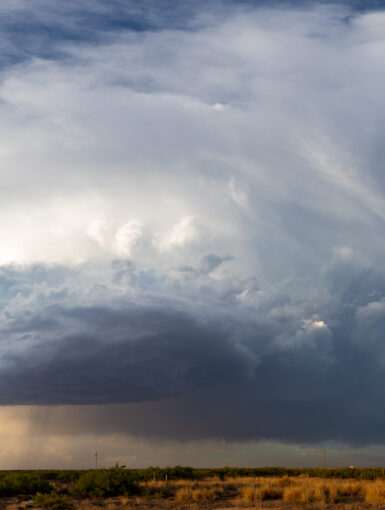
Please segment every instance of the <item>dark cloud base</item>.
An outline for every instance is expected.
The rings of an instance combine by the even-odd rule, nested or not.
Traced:
[[[5,406],[13,403],[26,404],[71,404],[125,402],[154,400],[181,393],[192,387],[210,385],[214,383],[239,381],[253,373],[256,362],[253,357],[237,347],[225,327],[219,324],[202,324],[182,312],[157,309],[140,309],[133,305],[119,311],[101,307],[64,310],[56,307],[49,311],[56,316],[49,320],[37,318],[28,321],[25,333],[28,337],[35,328],[47,329],[53,332],[61,321],[76,322],[85,328],[71,334],[60,336],[56,333],[48,336],[46,341],[30,348],[27,355],[18,356],[13,353],[8,356],[9,366],[1,375],[0,402]]]
[[[308,443],[329,439],[359,444],[385,441],[384,383],[385,349],[383,339],[385,320],[385,274],[376,270],[345,262],[329,269],[322,277],[328,298],[307,297],[302,286],[298,302],[298,282],[287,282],[275,292],[257,287],[254,280],[232,282],[233,289],[219,292],[217,281],[209,276],[213,266],[202,263],[200,271],[181,272],[182,279],[174,280],[159,276],[155,288],[163,282],[162,295],[144,290],[148,278],[129,263],[120,262],[113,265],[110,281],[94,283],[80,291],[76,285],[80,277],[65,269],[37,267],[25,270],[3,266],[1,279],[3,302],[1,337],[0,401],[3,405],[126,404],[104,408],[90,407],[88,412],[97,414],[96,426],[86,427],[90,434],[93,427],[112,432],[181,440],[207,438],[234,440],[267,439]],[[62,425],[68,431],[81,425],[83,410],[67,412]],[[246,290],[249,296],[264,294],[258,305],[238,301]],[[317,320],[304,318],[312,310],[318,310]],[[336,277],[344,274],[343,282]]]

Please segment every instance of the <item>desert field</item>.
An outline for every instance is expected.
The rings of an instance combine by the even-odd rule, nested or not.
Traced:
[[[250,470],[236,470],[233,477],[234,470],[193,470],[189,468],[130,470],[123,467],[83,471],[40,471],[0,472],[0,508],[8,510],[40,509],[107,510],[131,509],[140,510],[198,510],[263,508],[272,510],[304,508],[313,509],[341,509],[352,510],[360,508],[385,508],[385,478],[383,469],[347,470],[283,470],[269,476],[269,469],[254,470],[254,476],[247,475]]]

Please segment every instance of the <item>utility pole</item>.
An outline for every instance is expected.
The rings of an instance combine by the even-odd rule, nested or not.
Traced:
[[[326,448],[324,448],[323,451],[323,460],[324,468],[326,471],[327,467],[327,461],[326,452]]]
[[[98,453],[97,450],[94,456],[95,456],[95,469],[98,469]]]

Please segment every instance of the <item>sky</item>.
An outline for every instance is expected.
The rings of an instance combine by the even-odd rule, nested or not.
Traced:
[[[385,94],[385,1],[250,1],[84,0],[57,2],[45,0],[2,0],[0,14],[0,468],[93,467],[95,449],[103,466],[123,463],[129,467],[176,465],[213,466],[322,466],[326,446],[329,465],[385,465],[385,264]]]

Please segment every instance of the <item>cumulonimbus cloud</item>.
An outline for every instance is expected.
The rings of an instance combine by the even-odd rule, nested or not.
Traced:
[[[206,262],[216,258],[212,255],[195,268],[176,270],[167,277],[140,270],[127,261],[115,261],[105,281],[87,282],[85,267],[80,280],[78,273],[58,268],[36,267],[29,272],[11,266],[2,270],[2,287],[9,293],[1,315],[1,404],[6,405],[23,404],[42,405],[73,404],[130,404],[107,412],[122,418],[111,421],[100,416],[99,422],[110,431],[173,439],[217,438],[234,440],[267,439],[310,442],[325,439],[341,439],[357,443],[382,441],[382,373],[385,360],[381,337],[384,310],[385,276],[351,260],[331,266],[323,276],[323,284],[315,291],[311,282],[292,280],[265,288],[256,285],[254,280],[240,280],[231,275],[214,276],[221,266],[221,258],[211,265]],[[184,424],[183,413],[190,419],[186,407],[195,409],[193,421]],[[345,280],[337,285],[334,275],[345,269]],[[127,422],[124,418],[135,402],[135,416]],[[148,419],[159,412],[163,419]],[[356,424],[346,430],[346,420]],[[371,422],[371,427],[363,427],[364,422]]]
[[[194,19],[188,30],[168,26],[138,32],[129,27],[81,43],[58,41],[59,55],[22,60],[3,68],[0,86],[1,143],[0,156],[4,171],[0,193],[0,305],[0,404],[111,404],[137,406],[136,418],[115,427],[137,434],[179,438],[274,439],[311,442],[327,438],[358,442],[383,441],[382,391],[384,354],[382,343],[385,283],[382,267],[385,211],[383,179],[384,55],[383,11],[358,14],[342,6],[314,5],[296,9],[239,7],[229,4]],[[152,415],[163,414],[154,427]]]

